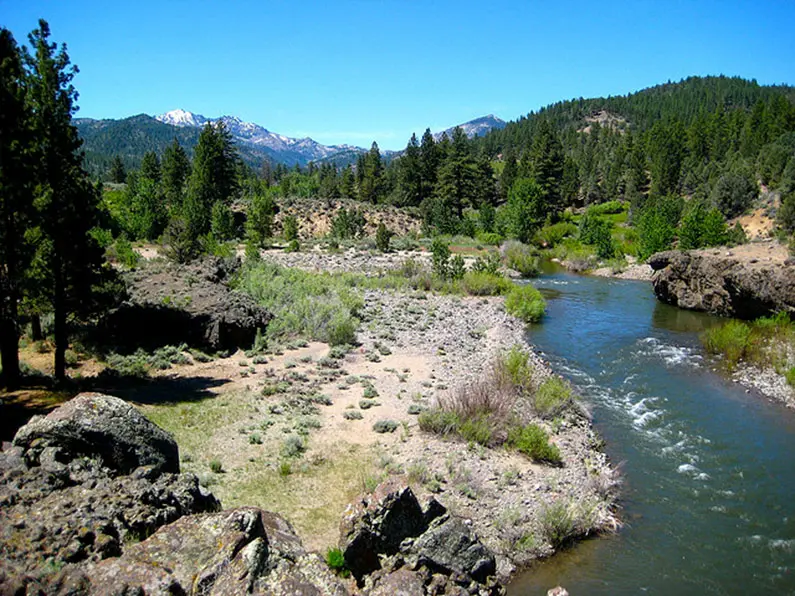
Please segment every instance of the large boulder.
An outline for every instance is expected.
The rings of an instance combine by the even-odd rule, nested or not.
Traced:
[[[194,347],[216,351],[251,347],[258,331],[266,328],[273,316],[249,296],[232,290],[226,285],[237,263],[221,259],[209,258],[193,264],[180,266],[161,263],[150,264],[125,276],[129,299],[106,317],[100,326],[102,333],[101,341],[122,348],[154,348],[166,345],[177,345],[185,343]]]
[[[282,595],[290,594],[343,596],[348,593],[318,555],[307,553],[290,525],[280,516],[254,508],[240,508],[212,514],[188,516],[162,528],[146,540],[129,548],[121,557],[107,560],[62,580],[63,585],[77,588],[76,594],[118,595],[127,594],[146,594],[150,596],[180,594],[231,595],[243,594]]]
[[[742,261],[731,257],[693,252],[667,251],[651,256],[648,262],[654,271],[652,281],[656,296],[663,302],[687,309],[704,311],[720,315],[748,319],[752,319],[779,311],[785,311],[795,315],[795,267],[783,263]]]
[[[216,511],[221,507],[219,501],[200,486],[193,474],[179,474],[177,447],[170,435],[149,421],[130,405],[113,397],[95,394],[82,394],[44,417],[35,418],[19,430],[12,445],[0,453],[0,593],[52,593],[56,591],[54,581],[60,569],[79,567],[122,554],[127,547],[151,535],[159,528],[189,514]]]
[[[135,408],[119,398],[95,393],[82,393],[44,417],[35,417],[18,431],[13,440],[13,445],[22,449],[26,460],[31,465],[40,465],[42,457],[51,462],[65,464],[80,456],[98,460],[107,468],[118,474],[127,474],[141,466],[154,466],[165,472],[179,473],[179,457],[176,442],[168,433],[151,422]]]
[[[415,541],[409,552],[417,556],[417,565],[426,567],[435,572],[459,577],[470,578],[480,583],[485,583],[489,577],[496,574],[496,561],[494,556],[472,533],[469,527],[456,517],[445,516],[434,521],[430,528]]]
[[[347,508],[341,526],[341,548],[347,565],[365,594],[372,596],[395,594],[403,596],[420,596],[426,594],[504,594],[504,589],[495,581],[496,563],[493,553],[483,545],[462,520],[447,513],[443,505],[431,497],[423,508],[409,487],[397,479],[390,479],[376,488],[373,494],[362,497]]]
[[[360,581],[363,576],[380,568],[379,555],[395,555],[399,550],[404,539],[420,536],[428,527],[431,521],[447,511],[434,499],[423,509],[410,487],[397,480],[390,480],[378,486],[372,494],[366,495],[347,507],[341,523],[341,535],[340,546],[347,565],[353,575]]]

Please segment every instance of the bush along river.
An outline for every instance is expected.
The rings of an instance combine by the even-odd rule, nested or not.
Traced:
[[[559,583],[573,595],[669,594],[795,594],[795,413],[729,381],[703,353],[698,334],[718,319],[712,316],[680,310],[657,302],[650,284],[553,272],[536,282],[549,301],[545,322],[532,328],[529,339],[550,361],[554,369],[576,386],[593,415],[595,425],[606,441],[612,461],[621,464],[624,480],[621,516],[625,525],[616,535],[587,540],[518,576],[509,588],[509,594],[542,594]]]

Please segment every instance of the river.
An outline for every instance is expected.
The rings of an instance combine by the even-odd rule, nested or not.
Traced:
[[[742,388],[715,371],[699,345],[698,333],[717,320],[711,316],[683,311],[657,302],[648,283],[580,276],[560,272],[544,276],[534,283],[547,296],[548,308],[544,322],[531,328],[528,339],[549,359],[554,369],[573,383],[592,412],[596,429],[604,436],[612,462],[621,465],[624,478],[620,515],[625,524],[619,534],[585,541],[519,575],[509,588],[509,595],[546,594],[547,589],[560,584],[573,595],[795,594],[795,412]]]

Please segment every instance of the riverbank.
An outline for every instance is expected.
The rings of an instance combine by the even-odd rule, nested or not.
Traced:
[[[433,496],[462,519],[496,555],[499,580],[506,582],[514,572],[538,558],[549,556],[567,539],[615,528],[616,476],[583,409],[576,405],[550,419],[526,418],[544,429],[562,456],[560,467],[532,461],[518,452],[435,435],[419,429],[418,415],[483,377],[498,357],[514,346],[525,346],[535,387],[552,375],[548,365],[525,344],[525,326],[505,313],[502,298],[438,295],[421,291],[359,290],[364,304],[355,349],[346,352],[318,342],[276,347],[253,359],[240,352],[211,362],[176,366],[164,375],[205,377],[215,398],[198,404],[142,404],[143,412],[174,435],[186,455],[182,468],[199,476],[226,507],[254,505],[278,512],[291,521],[308,547],[322,552],[337,543],[339,521],[347,504],[389,477],[400,477],[409,483],[421,499]],[[373,276],[401,266],[409,258],[424,267],[422,254],[386,254],[264,251],[263,260],[308,271],[358,272]],[[569,522],[564,539],[550,534],[552,523]],[[220,474],[211,470],[214,461],[224,469]]]

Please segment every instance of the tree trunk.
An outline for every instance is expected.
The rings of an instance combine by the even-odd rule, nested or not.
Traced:
[[[8,390],[13,390],[19,387],[20,375],[18,347],[19,339],[19,334],[15,313],[10,312],[6,312],[0,321],[0,359],[2,362],[2,382]],[[16,310],[16,305],[14,301],[10,306],[10,310]]]
[[[56,271],[55,275],[54,302],[53,300],[54,315],[55,352],[54,357],[54,373],[56,381],[60,382],[66,380],[65,352],[68,346],[68,337],[66,319],[66,299],[61,271]]]
[[[44,339],[41,323],[41,319],[39,314],[31,314],[31,337],[33,341],[40,341]]]

